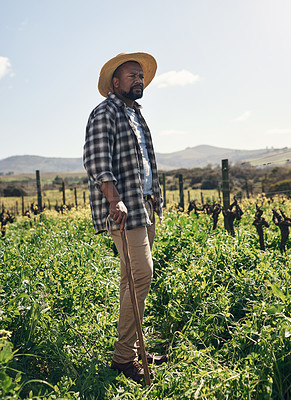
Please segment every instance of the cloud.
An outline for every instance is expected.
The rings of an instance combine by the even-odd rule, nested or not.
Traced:
[[[200,76],[194,74],[189,71],[185,70],[180,70],[182,71],[170,71],[160,75],[154,78],[153,83],[153,84],[159,88],[162,88],[172,86],[183,86],[190,85],[194,84],[200,80]]]
[[[172,130],[168,129],[170,130],[162,130],[157,133],[162,136],[182,135],[190,133],[188,131],[178,130]]]
[[[273,128],[275,129],[268,130],[266,133],[266,134],[273,135],[282,135],[291,134],[291,129],[286,128],[288,129]]]
[[[236,118],[232,120],[235,122],[241,122],[245,121],[250,118],[251,114],[251,112],[249,111],[247,111],[245,112]]]
[[[10,73],[12,73],[11,70],[11,65],[10,60],[6,57],[0,56],[0,79],[1,79],[6,75]]]

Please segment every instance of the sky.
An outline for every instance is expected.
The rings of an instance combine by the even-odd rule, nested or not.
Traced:
[[[137,101],[142,105],[142,112],[151,130],[155,151],[161,153],[169,153],[204,144],[235,149],[251,149],[291,147],[291,0],[149,0],[145,1],[117,0],[0,0],[0,159],[15,155],[37,155],[49,157],[82,157],[86,125],[90,111],[104,99],[97,90],[99,72],[105,62],[119,53],[140,51],[149,53],[156,58],[158,66],[156,77],[145,90],[143,98]]]

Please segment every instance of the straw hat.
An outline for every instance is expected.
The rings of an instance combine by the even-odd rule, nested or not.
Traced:
[[[146,88],[155,76],[157,65],[155,58],[149,54],[141,52],[137,52],[135,53],[123,53],[119,54],[105,63],[100,72],[98,84],[98,89],[101,95],[107,97],[109,92],[113,92],[112,79],[113,74],[116,69],[122,64],[129,61],[134,61],[139,63],[143,71],[144,75],[144,88]]]

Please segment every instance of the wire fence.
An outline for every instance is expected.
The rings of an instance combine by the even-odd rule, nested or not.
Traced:
[[[6,209],[15,215],[24,215],[28,212],[37,212],[47,209],[55,209],[59,212],[61,207],[65,207],[69,209],[73,207],[81,207],[89,205],[89,194],[86,176],[78,177],[76,184],[72,183],[66,183],[66,177],[62,177],[56,176],[52,184],[52,176],[48,182],[47,177],[42,181],[39,171],[36,171],[36,177],[31,177],[26,181],[21,181],[21,185],[25,193],[21,195],[8,196],[0,198],[0,206],[2,210]],[[222,176],[222,180],[217,189],[195,189],[191,188],[185,189],[184,187],[182,174],[177,174],[176,180],[177,184],[175,189],[170,189],[166,183],[165,174],[160,175],[160,180],[163,192],[164,203],[164,207],[175,205],[184,210],[194,200],[202,204],[206,202],[216,202],[225,203],[225,195],[227,195],[229,204],[231,192],[229,188],[228,165],[226,162],[223,174],[227,172],[226,176]],[[237,199],[248,198],[252,196],[264,195],[268,197],[279,196],[291,196],[291,190],[269,191],[264,191],[264,185],[262,181],[253,183],[249,189],[246,181],[246,188],[236,195]],[[74,178],[70,177],[71,181]]]

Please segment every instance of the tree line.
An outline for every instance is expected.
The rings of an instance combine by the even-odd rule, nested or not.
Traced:
[[[231,192],[238,197],[243,194],[248,197],[259,192],[263,192],[270,196],[279,193],[291,194],[291,166],[274,166],[254,167],[247,163],[242,164],[229,165],[230,185]],[[204,168],[182,169],[178,169],[170,171],[160,171],[160,174],[164,173],[166,176],[166,182],[167,190],[177,190],[179,186],[178,181],[178,175],[183,174],[184,189],[219,189],[221,185],[221,168],[209,166]]]

